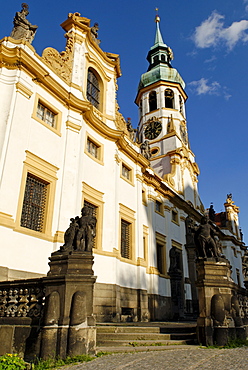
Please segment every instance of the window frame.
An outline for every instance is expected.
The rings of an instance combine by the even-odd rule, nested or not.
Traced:
[[[101,88],[102,86],[101,79],[98,73],[94,68],[90,67],[89,66],[87,70],[86,89],[86,97],[89,102],[97,109],[100,111],[101,109]],[[88,89],[89,83],[91,87],[93,87],[98,90],[98,99],[95,99],[93,95],[92,97],[92,92],[89,92]],[[93,85],[93,82],[89,80],[89,73],[91,73],[95,78],[98,84],[98,86],[97,87]],[[94,102],[96,103],[98,104],[94,104]],[[90,96],[90,100],[89,98]]]
[[[26,158],[24,162],[23,172],[21,181],[19,197],[17,210],[16,221],[14,230],[26,234],[51,241],[53,241],[52,232],[52,225],[54,208],[55,196],[57,177],[57,172],[59,168],[44,160],[30,152],[26,150]],[[26,184],[28,173],[37,178],[47,183],[46,207],[45,208],[43,226],[42,231],[37,231],[21,226],[21,219],[24,199],[25,193]]]
[[[165,108],[170,109],[175,109],[175,96],[174,91],[170,88],[166,88],[164,91],[164,98]],[[173,96],[171,98],[166,96],[166,92],[168,91],[172,92]],[[167,102],[170,101],[172,106],[167,106],[166,102]]]
[[[122,160],[121,159],[120,168],[120,177],[124,180],[130,184],[134,186],[134,172],[132,167],[124,161]],[[123,168],[125,168],[127,169],[129,174],[129,178],[127,178],[127,177],[123,175]]]
[[[61,130],[62,112],[57,108],[40,95],[37,92],[35,96],[33,111],[32,114],[32,118],[50,130],[54,133],[60,136],[61,136]],[[55,127],[50,126],[48,123],[37,116],[37,111],[39,102],[46,109],[54,114],[56,122]]]
[[[132,210],[124,205],[120,203],[119,206],[119,252],[120,260],[127,262],[134,262],[135,260],[135,211]],[[121,255],[122,243],[121,237],[122,233],[121,231],[122,220],[128,223],[129,225],[129,241],[130,245],[129,258],[126,258]]]
[[[149,112],[152,112],[158,109],[157,92],[154,90],[150,92],[148,96]],[[154,103],[154,107],[153,105]]]
[[[87,184],[87,183],[83,182],[82,185],[82,207],[84,206],[84,202],[86,201],[96,207],[96,220],[97,218],[96,227],[96,235],[94,245],[94,252],[96,252],[102,250],[102,232],[103,226],[102,228],[103,222],[103,205],[104,207],[103,196],[105,194],[99,191]]]
[[[43,232],[44,228],[45,214],[47,206],[47,196],[49,189],[49,183],[38,177],[29,172],[27,172],[26,182],[25,187],[20,223],[21,227],[24,227],[34,231]],[[37,194],[41,201],[38,203],[35,198],[35,194]],[[39,188],[37,193],[37,184]],[[31,221],[35,218],[35,222]],[[30,190],[28,194],[28,189]]]
[[[154,209],[155,213],[156,213],[164,217],[164,212],[163,201],[162,201],[159,199],[155,199],[154,202]],[[158,211],[157,207],[158,203],[160,206]]]
[[[177,210],[178,209],[172,208],[171,211],[171,221],[177,225],[179,225],[179,214]]]
[[[98,163],[102,165],[105,163],[103,161],[104,145],[97,140],[91,135],[87,132],[86,135],[85,145],[85,149],[84,152],[92,159]],[[97,147],[97,157],[96,157],[91,153],[88,150],[88,141],[89,141],[94,145]]]
[[[166,246],[166,236],[156,232],[155,236],[156,246],[156,252],[157,256],[156,261],[156,268],[158,272],[159,276],[168,278],[167,269],[167,265]],[[160,260],[161,266],[161,271],[159,268],[159,263],[158,258],[159,260],[158,250],[160,250],[161,262]],[[158,245],[159,247],[161,249],[158,249]]]

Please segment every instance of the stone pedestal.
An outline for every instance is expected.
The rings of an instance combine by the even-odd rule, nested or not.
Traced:
[[[199,309],[199,316],[197,320],[198,342],[203,345],[212,345],[216,343],[218,345],[225,345],[229,340],[231,331],[230,329],[235,326],[233,315],[232,301],[236,294],[237,287],[236,286],[231,278],[231,269],[229,261],[224,258],[219,258],[218,262],[213,258],[208,258],[207,260],[199,259],[196,265],[198,275],[196,285],[198,289]]]
[[[195,263],[196,257],[195,248],[195,244],[191,243],[192,244],[186,244],[185,246],[187,253],[188,264],[189,278],[191,286],[192,301],[192,305],[193,313],[196,316],[198,313],[198,300],[197,289],[195,284],[196,280],[196,270]]]
[[[44,282],[46,293],[44,325],[42,333],[41,357],[45,358],[57,356],[64,358],[68,355],[72,356],[82,354],[95,353],[96,335],[95,320],[93,316],[93,287],[96,279],[93,275],[93,257],[90,252],[74,251],[69,253],[61,252],[54,252],[50,258],[50,270]]]

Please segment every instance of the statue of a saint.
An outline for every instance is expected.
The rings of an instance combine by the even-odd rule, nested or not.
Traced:
[[[99,27],[98,23],[94,23],[94,25],[95,26],[91,27],[91,34],[94,41],[99,45],[101,41],[101,40],[98,39],[98,35]]]
[[[217,258],[220,257],[220,253],[218,252],[216,244],[214,239],[214,235],[215,233],[213,228],[209,222],[209,220],[207,216],[203,216],[201,220],[201,222],[195,234],[195,243],[197,248],[198,256],[204,258],[213,257]]]
[[[69,227],[66,231],[64,235],[64,245],[60,249],[60,251],[65,252],[69,252],[74,250],[81,251],[86,251],[90,252],[92,250],[94,243],[94,239],[96,235],[96,217],[92,215],[91,210],[88,206],[84,206],[81,211],[81,217],[77,216],[70,219],[71,222]]]
[[[186,237],[186,242],[188,246],[190,245],[194,245],[194,235],[197,229],[197,227],[193,219],[188,215],[186,219],[185,219]]]
[[[132,141],[135,141],[135,137],[136,135],[137,129],[135,129],[132,127],[131,118],[128,117],[127,120],[127,129],[129,133],[129,136]]]
[[[85,206],[81,211],[82,216],[77,220],[79,227],[76,234],[76,242],[75,244],[76,250],[89,251],[91,251],[93,246],[93,241],[96,234],[96,217],[91,214],[90,209],[89,207]]]
[[[24,39],[30,43],[31,44],[33,40],[38,27],[37,25],[32,25],[26,18],[26,17],[29,13],[28,9],[29,9],[28,5],[26,3],[22,3],[22,9],[20,12],[16,12],[13,23],[14,23],[14,26],[10,36],[14,39],[18,40],[20,39]]]
[[[151,156],[151,152],[149,142],[150,141],[146,140],[140,145],[141,153],[146,159],[150,160]]]

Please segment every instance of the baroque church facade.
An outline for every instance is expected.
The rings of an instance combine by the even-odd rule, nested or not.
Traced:
[[[195,260],[195,246],[191,230],[199,224],[202,216],[207,212],[201,202],[197,187],[199,170],[188,140],[185,106],[187,98],[184,81],[177,70],[172,67],[173,52],[164,42],[159,27],[160,18],[156,16],[156,32],[155,41],[148,54],[149,69],[141,77],[135,102],[139,110],[139,123],[136,131],[121,115],[116,98],[117,80],[121,75],[119,55],[102,51],[97,36],[97,25],[91,26],[90,20],[77,13],[70,13],[67,20],[61,24],[66,33],[66,48],[60,53],[52,48],[44,49],[42,56],[38,55],[28,39],[21,37],[4,37],[0,42],[0,169],[1,173],[0,208],[1,260],[0,275],[1,281],[39,277],[47,274],[49,256],[63,245],[65,232],[70,222],[70,218],[80,214],[81,208],[87,205],[97,220],[93,251],[94,259],[94,273],[97,278],[94,289],[94,313],[98,321],[132,321],[162,320],[188,317],[197,311],[197,302]],[[216,232],[216,242],[220,251],[228,258],[232,266],[232,280],[243,288],[242,258],[246,250],[240,234],[238,219],[238,209],[229,194],[225,204],[225,213],[212,217],[212,226]]]

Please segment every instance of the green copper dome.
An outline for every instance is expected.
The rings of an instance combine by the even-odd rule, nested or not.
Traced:
[[[142,75],[140,81],[138,89],[148,86],[156,82],[161,81],[166,81],[178,83],[182,86],[183,90],[185,88],[185,84],[182,78],[176,69],[172,68],[170,61],[173,59],[173,55],[172,51],[163,41],[159,26],[160,19],[158,14],[155,19],[156,23],[156,32],[154,45],[150,49],[147,56],[147,59],[149,63],[148,71]]]

